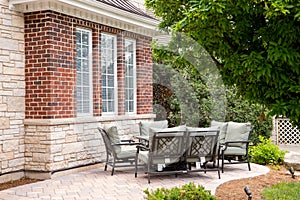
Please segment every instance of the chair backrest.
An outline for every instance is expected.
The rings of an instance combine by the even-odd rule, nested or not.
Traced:
[[[188,128],[189,136],[187,152],[186,156],[188,160],[190,158],[208,157],[212,159],[212,160],[217,156],[218,144],[218,139],[220,130],[219,129],[205,128],[191,128],[193,129]]]
[[[163,120],[161,121],[157,121],[145,122],[141,122],[139,123],[140,135],[143,136],[149,136],[149,132],[151,128],[158,129],[163,129],[168,127],[168,122],[167,120]]]
[[[114,149],[110,140],[108,136],[108,135],[105,130],[99,127],[98,128],[98,129],[101,135],[104,142],[107,154],[113,156],[115,155]]]
[[[221,122],[213,120],[212,119],[210,127],[213,129],[218,128],[216,129],[220,129],[219,138],[219,143],[223,144],[225,141],[226,134],[228,125],[228,122]]]
[[[121,142],[120,136],[119,135],[118,130],[116,126],[112,126],[108,127],[102,130],[106,133],[106,134],[108,138],[109,139],[111,144],[117,144]],[[112,146],[112,147],[116,153],[122,152],[121,151],[121,146],[117,145],[116,145]]]
[[[253,128],[250,123],[244,123],[232,122],[228,122],[228,125],[226,134],[225,138],[225,142],[238,141],[245,141],[249,140],[250,136],[250,134]],[[246,144],[244,143],[232,143],[228,144],[228,147],[232,146],[233,147],[240,147],[245,149],[246,148]]]
[[[151,158],[151,160],[163,160],[166,165],[176,162],[177,162],[181,159],[184,154],[185,150],[187,132],[185,131],[173,131],[169,132],[165,131],[163,132],[154,132],[153,135],[152,142],[150,148],[149,155]]]

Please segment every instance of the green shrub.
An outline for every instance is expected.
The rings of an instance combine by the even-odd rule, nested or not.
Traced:
[[[251,141],[256,144],[259,142],[258,135],[262,135],[267,138],[271,136],[272,124],[272,120],[270,115],[268,115],[269,111],[266,107],[248,101],[242,98],[237,92],[237,88],[233,86],[225,88],[212,84],[208,85],[207,82],[214,82],[219,79],[219,75],[210,75],[205,82],[202,77],[199,71],[191,64],[184,62],[179,65],[174,62],[174,55],[170,55],[169,60],[165,58],[163,52],[154,52],[158,60],[162,55],[162,60],[165,65],[153,65],[153,94],[154,112],[156,115],[156,120],[160,120],[167,119],[170,127],[177,126],[184,123],[188,126],[208,127],[212,119],[220,121],[250,122],[254,127],[250,137]]]
[[[270,200],[287,200],[285,199],[292,200],[299,200],[300,198],[300,193],[299,189],[300,187],[300,183],[298,182],[283,182],[278,184],[271,186],[273,187],[263,189],[262,194],[263,199]]]
[[[147,189],[144,191],[147,195],[147,200],[201,200],[217,200],[214,196],[210,194],[210,191],[205,190],[203,186],[199,185],[197,186],[193,183],[191,181],[191,183],[183,185],[181,188],[177,187],[176,187],[169,189],[163,188],[159,188],[151,192]]]
[[[259,144],[255,146],[251,146],[250,149],[249,153],[251,161],[252,162],[259,164],[266,165],[278,165],[283,164],[284,158],[286,152],[282,150],[276,145],[273,143],[272,143],[271,139],[267,139],[261,136],[259,136]]]

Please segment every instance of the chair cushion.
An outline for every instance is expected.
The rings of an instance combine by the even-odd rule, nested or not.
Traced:
[[[246,155],[246,149],[239,147],[230,147],[230,146],[224,151],[224,155],[232,155],[236,156],[241,155]]]
[[[248,123],[229,122],[228,123],[227,131],[225,139],[226,142],[235,141],[245,141],[249,139],[249,135],[251,130],[251,125],[252,124]],[[229,146],[237,147],[241,147],[245,148],[245,144],[241,143],[232,143],[234,144],[229,144]]]
[[[133,146],[121,146],[121,151],[117,153],[115,154],[117,154],[117,158],[121,159],[130,158],[135,158],[136,154],[137,151],[136,146],[132,145]]]
[[[130,151],[134,151],[134,157],[137,151],[136,145],[121,145],[121,149],[123,153],[124,150],[124,152],[128,151],[132,152]]]
[[[110,140],[112,144],[115,144],[120,143],[120,139],[117,128],[116,126],[111,126],[113,127],[108,128],[106,131]],[[121,147],[119,146],[114,146],[114,149],[116,153],[119,153],[121,151]]]
[[[138,158],[138,159],[144,163],[148,163],[148,161],[149,151],[139,151]]]
[[[221,122],[213,120],[211,122],[211,127],[209,128],[216,129],[214,128],[220,129],[219,138],[219,143],[223,144],[225,141],[226,134],[228,125],[228,122]]]
[[[187,126],[186,128],[189,133],[189,131],[192,132],[196,132],[200,131],[203,132],[213,130],[219,130],[219,128],[216,128],[212,127],[214,128],[210,127],[206,128],[200,127],[189,127]]]
[[[162,158],[153,158],[152,160],[152,164],[167,164],[175,163],[180,161],[180,158],[172,158],[168,159],[168,162],[166,163],[166,159]],[[146,163],[147,165],[149,156],[149,151],[140,151],[138,155],[138,159],[144,163]]]
[[[161,133],[174,132],[185,132],[187,129],[186,125],[179,125],[181,126],[171,127],[173,128],[167,128],[161,129],[157,132]]]
[[[160,121],[146,122],[140,122],[140,135],[143,136],[149,136],[150,127],[151,128],[163,129],[168,127],[168,121],[166,120],[162,120],[164,121]]]
[[[113,127],[108,128],[106,131],[108,135],[108,136],[113,144],[118,143],[120,143],[120,139],[117,128],[116,126],[111,126]]]

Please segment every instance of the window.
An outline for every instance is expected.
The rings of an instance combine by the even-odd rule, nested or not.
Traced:
[[[91,31],[86,29],[78,28],[76,31],[76,87],[77,110],[77,116],[84,115],[92,115],[92,73],[92,54],[91,35]]]
[[[116,52],[117,54],[116,47],[116,36],[107,34],[101,34],[101,57],[102,79],[102,113],[105,114],[113,114],[117,113],[117,59]]]
[[[125,39],[125,68],[126,66],[125,75],[126,84],[125,87],[125,108],[126,113],[135,113],[136,101],[136,56],[135,58],[136,52],[136,44],[134,40]]]

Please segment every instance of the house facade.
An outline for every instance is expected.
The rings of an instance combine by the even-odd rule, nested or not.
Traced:
[[[138,121],[144,121],[153,120],[152,95],[152,58],[150,45],[153,37],[157,34],[156,28],[158,24],[157,20],[148,15],[129,1],[99,0],[0,0],[0,142],[0,182],[25,176],[43,178],[50,178],[55,172],[102,162],[105,155],[105,148],[101,137],[97,130],[97,126],[107,126],[116,125],[119,131],[124,137],[138,133]]]

